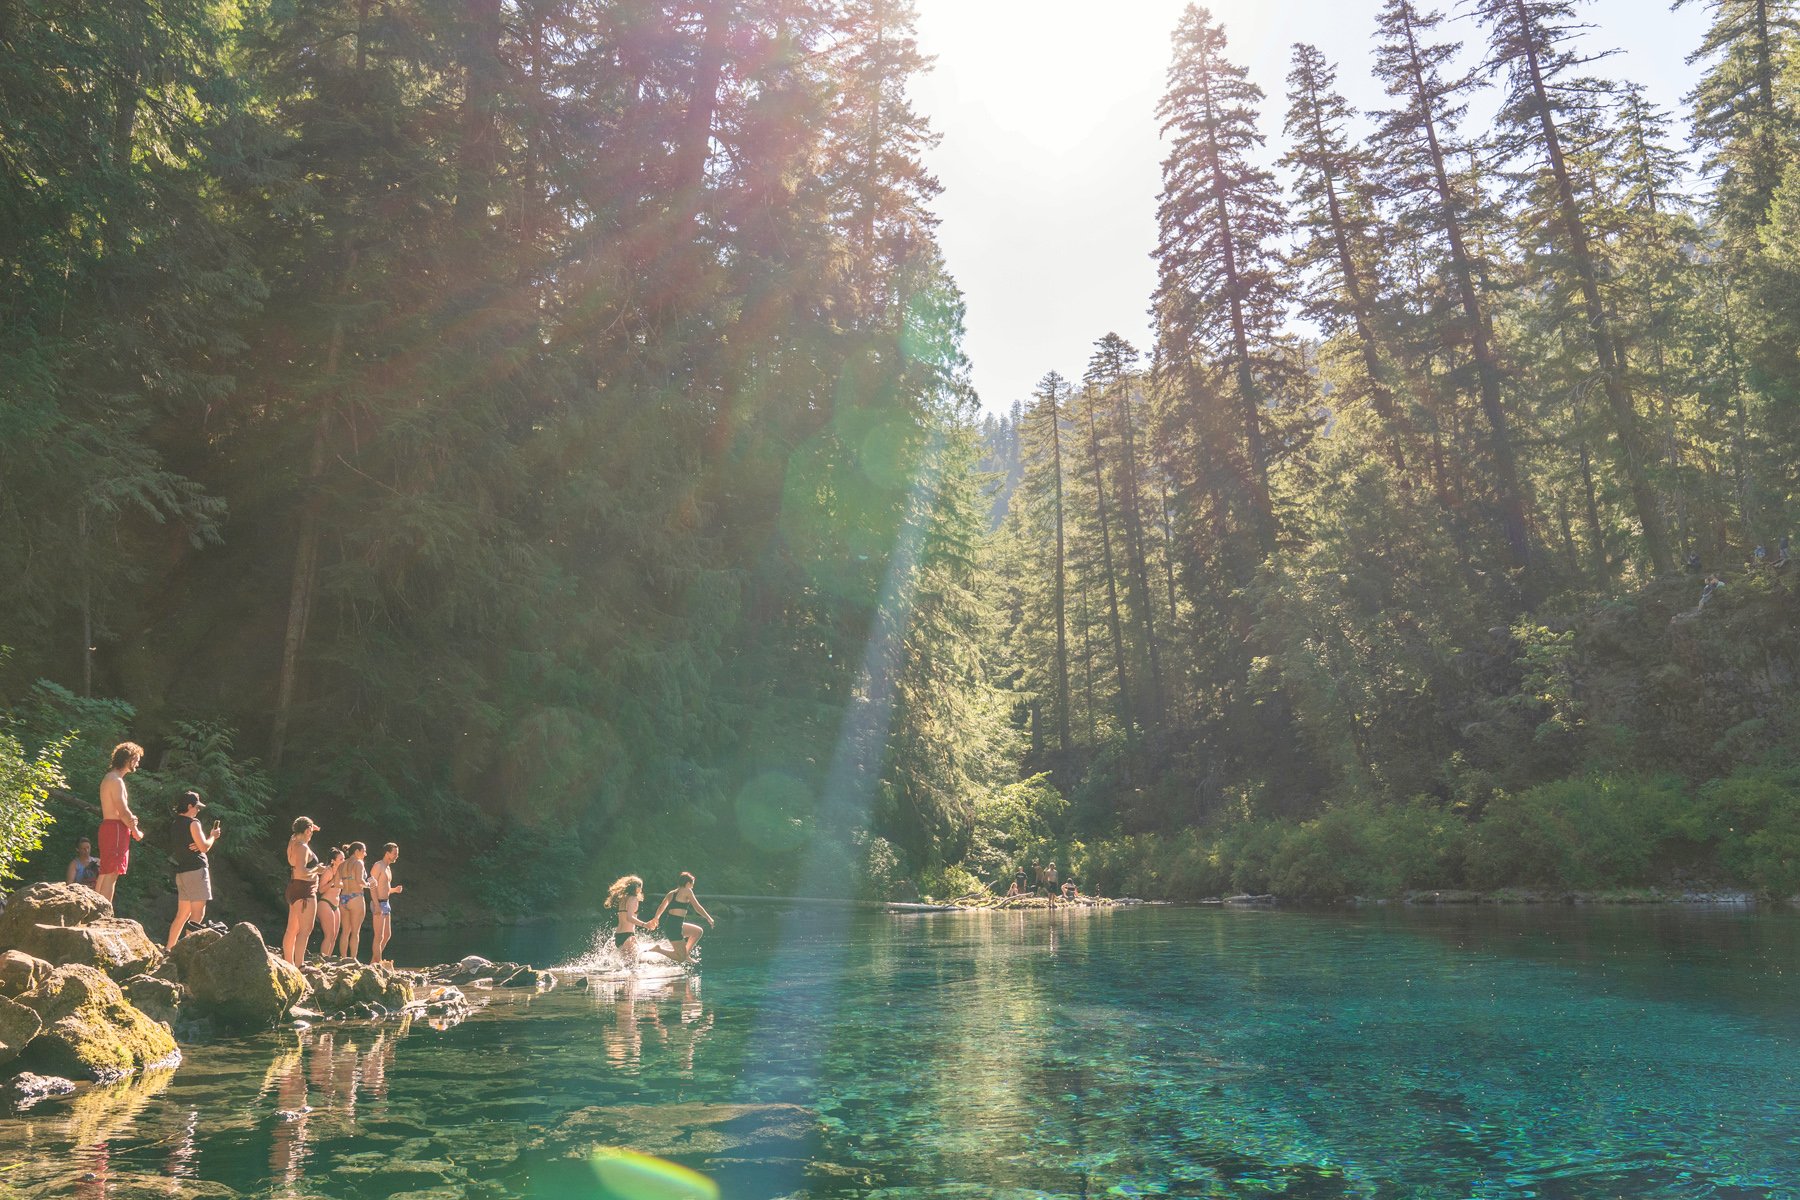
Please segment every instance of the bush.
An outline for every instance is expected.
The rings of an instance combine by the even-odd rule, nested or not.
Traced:
[[[64,787],[64,782],[60,761],[66,742],[50,743],[28,756],[19,740],[0,731],[0,883],[18,879],[18,867],[43,845],[43,836],[53,823],[47,804],[52,789]]]

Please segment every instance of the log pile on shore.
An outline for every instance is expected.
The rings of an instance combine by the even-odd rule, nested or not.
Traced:
[[[1028,896],[997,896],[987,893],[972,893],[944,901],[942,908],[959,910],[1042,910],[1046,911],[1140,905],[1143,901],[1130,898],[1112,898],[1084,895],[1079,895],[1072,899],[1032,895]]]

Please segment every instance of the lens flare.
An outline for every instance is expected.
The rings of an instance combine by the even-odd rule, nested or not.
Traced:
[[[692,1170],[656,1157],[621,1148],[606,1148],[595,1152],[589,1160],[605,1200],[720,1200],[720,1190],[712,1180]]]

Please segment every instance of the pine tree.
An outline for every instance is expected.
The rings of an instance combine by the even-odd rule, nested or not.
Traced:
[[[1647,452],[1636,407],[1625,376],[1624,353],[1601,293],[1601,273],[1588,222],[1563,146],[1562,125],[1583,102],[1583,81],[1566,78],[1579,61],[1569,43],[1576,33],[1573,0],[1476,0],[1473,11],[1489,26],[1489,70],[1506,75],[1507,85],[1500,125],[1514,137],[1509,147],[1516,156],[1542,154],[1541,167],[1554,194],[1543,210],[1556,226],[1559,250],[1572,269],[1582,301],[1587,332],[1620,448],[1619,458],[1642,534],[1644,549],[1654,573],[1664,573],[1671,567],[1661,503],[1648,477]]]
[[[1273,424],[1289,364],[1281,349],[1281,329],[1288,298],[1280,277],[1275,243],[1284,230],[1283,208],[1273,175],[1252,163],[1251,152],[1262,144],[1257,107],[1264,96],[1243,67],[1225,58],[1226,34],[1207,9],[1189,3],[1175,31],[1175,53],[1157,115],[1172,148],[1162,167],[1163,189],[1158,205],[1158,284],[1152,305],[1163,372],[1184,390],[1179,403],[1190,423],[1214,431],[1197,435],[1197,454],[1218,437],[1219,415],[1205,410],[1220,399],[1204,381],[1215,362],[1238,412],[1233,458],[1239,461],[1251,542],[1263,558],[1274,551],[1277,528],[1270,482],[1271,462],[1286,449],[1290,433]]]
[[[1021,424],[1022,458],[1025,474],[1021,485],[1030,491],[1040,506],[1047,503],[1052,513],[1054,548],[1051,560],[1051,618],[1054,629],[1053,680],[1058,749],[1065,754],[1071,749],[1071,720],[1069,674],[1064,468],[1063,463],[1064,409],[1073,389],[1057,372],[1050,371],[1040,380]]]
[[[1479,288],[1481,266],[1470,244],[1471,197],[1453,174],[1452,161],[1462,150],[1455,128],[1466,110],[1467,79],[1446,79],[1443,74],[1461,49],[1456,44],[1431,42],[1442,15],[1423,13],[1412,0],[1387,0],[1379,15],[1375,72],[1399,107],[1377,114],[1379,126],[1374,139],[1377,158],[1388,166],[1382,182],[1403,234],[1441,245],[1453,303],[1458,314],[1454,336],[1472,358],[1480,407],[1487,426],[1486,443],[1503,533],[1513,566],[1525,566],[1530,557],[1525,495],[1508,413],[1503,401],[1501,367],[1493,344],[1491,322]]]

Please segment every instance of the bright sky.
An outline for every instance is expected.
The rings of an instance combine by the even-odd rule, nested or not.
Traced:
[[[1170,37],[1187,0],[918,0],[920,49],[937,57],[936,69],[914,85],[914,101],[943,137],[927,161],[947,189],[937,204],[948,265],[969,301],[967,350],[985,408],[1003,411],[1050,368],[1078,378],[1094,340],[1115,330],[1144,350],[1150,343],[1146,310],[1154,282],[1155,207],[1163,152],[1154,115],[1169,59]],[[1359,108],[1381,107],[1387,99],[1370,77],[1370,43],[1379,0],[1214,0],[1212,11],[1227,26],[1231,51],[1268,95],[1263,121],[1271,161],[1279,156],[1289,52],[1295,41],[1312,41],[1340,66],[1340,87]],[[1706,24],[1702,4],[1669,11],[1668,0],[1596,0],[1586,7],[1594,47],[1623,51],[1601,69],[1643,83],[1679,125],[1674,141],[1685,140],[1685,94],[1696,71],[1684,63]],[[1476,43],[1481,31],[1460,18],[1444,27],[1459,41]]]

